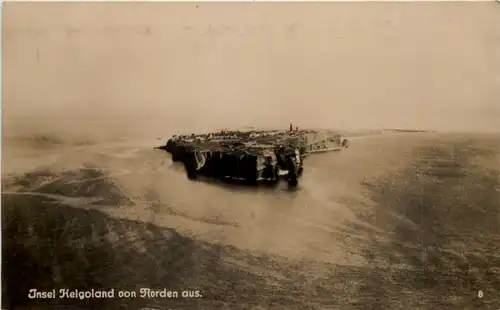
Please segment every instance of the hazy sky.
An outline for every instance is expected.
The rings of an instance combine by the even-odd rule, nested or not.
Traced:
[[[156,122],[160,119],[171,126],[202,126],[276,125],[286,127],[290,119],[299,125],[323,127],[415,127],[461,130],[500,130],[500,4],[492,2],[472,3],[274,3],[86,3],[3,3],[3,107],[5,120],[14,122],[17,116],[32,116],[55,123],[65,120],[108,118],[112,122],[145,120],[133,126]]]

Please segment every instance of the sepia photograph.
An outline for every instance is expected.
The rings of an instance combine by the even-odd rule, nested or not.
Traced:
[[[1,310],[81,309],[114,310],[267,309],[471,309],[500,310],[500,5],[497,1],[233,2],[7,2],[2,3],[1,253]]]

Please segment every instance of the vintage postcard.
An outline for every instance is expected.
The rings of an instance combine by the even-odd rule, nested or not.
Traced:
[[[2,309],[183,309],[500,309],[500,5],[494,1],[468,2],[138,2],[5,2],[2,9]]]

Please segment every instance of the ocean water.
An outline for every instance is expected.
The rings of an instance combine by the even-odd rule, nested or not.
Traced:
[[[130,138],[109,142],[87,142],[71,143],[49,136],[4,139],[2,153],[3,308],[8,309],[46,309],[79,307],[89,309],[139,309],[147,307],[158,309],[500,309],[500,136],[481,134],[403,133],[353,137],[350,148],[343,151],[313,155],[306,159],[304,174],[297,189],[292,190],[284,183],[275,188],[233,186],[187,179],[182,167],[172,163],[167,153],[152,149],[162,141]],[[173,291],[199,291],[200,297],[148,297],[93,299],[28,299],[28,291],[33,288],[49,291],[53,289],[108,290],[140,292],[141,288],[165,289]]]

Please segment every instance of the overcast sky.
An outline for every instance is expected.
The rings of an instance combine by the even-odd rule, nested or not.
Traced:
[[[286,126],[291,119],[298,125],[322,127],[413,127],[452,130],[500,130],[500,5],[493,2],[469,3],[287,3],[89,3],[3,3],[3,108],[5,120],[14,122],[18,116],[31,116],[54,123],[70,120],[108,119],[134,121],[135,126],[146,126],[160,119],[171,126],[222,127],[249,125]]]

